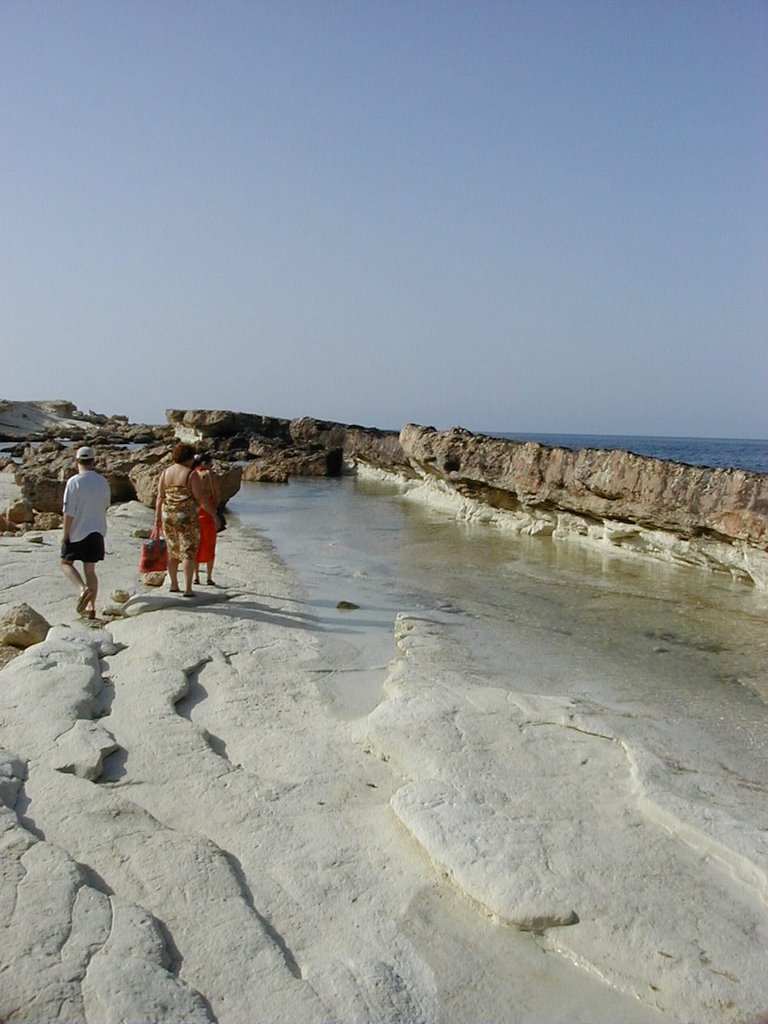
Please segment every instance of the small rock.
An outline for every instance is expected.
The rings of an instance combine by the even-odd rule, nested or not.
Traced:
[[[111,618],[123,617],[124,613],[123,603],[115,603],[113,602],[104,606],[101,613],[102,617]]]
[[[349,601],[343,600],[338,602],[336,606],[338,610],[354,610],[359,608],[359,605]]]
[[[4,515],[9,523],[19,524],[32,522],[34,518],[33,508],[31,504],[28,500],[21,498],[10,504]]]
[[[10,608],[0,621],[0,644],[4,644],[19,648],[26,648],[44,640],[51,625],[37,612],[25,603]]]
[[[142,527],[136,527],[132,532],[132,536],[143,539],[149,539],[152,532],[150,528]]]
[[[161,587],[165,581],[165,572],[153,572],[151,573],[147,573],[143,575],[143,581],[147,586],[156,587]]]
[[[60,528],[62,524],[62,516],[54,512],[38,512],[34,518],[34,528],[41,530],[55,530]]]
[[[126,590],[118,589],[112,592],[110,596],[112,602],[119,604],[124,604],[129,600],[130,594]]]
[[[43,537],[39,534],[26,534],[25,539],[30,543],[38,544],[43,545]]]

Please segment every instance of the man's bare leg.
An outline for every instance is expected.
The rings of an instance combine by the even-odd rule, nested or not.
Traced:
[[[86,571],[86,580],[85,582],[73,563],[62,560],[61,565],[62,570],[70,582],[80,592],[80,597],[77,603],[77,610],[78,614],[82,614],[90,602],[95,601],[90,592],[90,587],[87,582],[88,575]],[[88,567],[84,566],[84,570]]]
[[[93,614],[95,615],[96,609],[96,601],[98,590],[98,581],[96,573],[96,568],[94,563],[83,563],[83,571],[88,589],[90,593],[90,603]]]

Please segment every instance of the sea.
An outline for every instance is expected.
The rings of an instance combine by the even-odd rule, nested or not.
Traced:
[[[549,433],[491,433],[492,436],[524,441],[537,441],[550,447],[564,447],[576,450],[588,448],[628,451],[639,455],[674,461],[692,465],[719,468],[737,468],[760,473],[768,473],[768,440],[751,439],[669,437],[610,435],[555,434]]]

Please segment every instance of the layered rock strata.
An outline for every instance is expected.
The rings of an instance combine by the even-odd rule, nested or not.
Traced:
[[[75,404],[64,400],[23,402],[0,400],[0,442],[25,441],[41,441],[66,438],[73,442],[83,441],[100,446],[121,443],[151,443],[171,437],[172,433],[167,426],[154,426],[130,423],[127,416],[119,415],[108,416],[92,411],[85,413],[78,409]]]
[[[400,446],[397,432],[304,417],[289,419],[218,410],[172,410],[166,410],[166,417],[177,438],[199,446],[207,447],[223,456],[240,459],[246,463],[243,479],[251,481],[285,482],[292,476],[335,476],[351,471],[360,462],[383,468],[399,467],[404,470],[407,464]]]
[[[628,452],[586,449],[578,451],[476,435],[459,428],[444,432],[412,424],[403,428],[399,440],[410,470],[408,477],[426,485],[428,500],[451,505],[462,518],[496,522],[523,534],[551,536],[556,539],[578,539],[664,560],[726,571],[764,587],[768,586],[768,476],[735,469],[712,469],[639,456]]]

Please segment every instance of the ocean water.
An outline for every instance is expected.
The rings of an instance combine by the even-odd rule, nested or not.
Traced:
[[[699,466],[729,468],[738,468],[760,473],[768,473],[768,440],[754,439],[738,439],[605,435],[505,433],[495,433],[490,436],[525,441],[536,441],[552,447],[564,447],[574,449],[593,448],[630,451],[636,454]]]
[[[615,708],[639,709],[664,743],[713,744],[709,753],[748,773],[759,763],[768,779],[768,595],[727,577],[698,570],[637,560],[541,538],[516,537],[487,525],[464,523],[405,498],[397,486],[348,477],[336,480],[297,479],[287,485],[247,484],[229,504],[236,523],[263,536],[297,576],[332,661],[343,668],[327,674],[319,685],[340,715],[365,715],[378,703],[388,662],[396,655],[392,627],[399,611],[436,616],[477,680],[523,692],[584,697]],[[360,608],[345,612],[336,609],[338,601],[350,601]]]
[[[576,450],[585,448],[620,449],[641,455],[701,466],[727,468],[737,468],[760,473],[768,473],[768,440],[762,439],[699,438],[651,436],[564,434],[548,433],[505,433],[489,432],[489,436],[525,441],[536,441],[552,447],[564,447]],[[18,442],[0,443],[0,453],[10,451]],[[121,446],[129,450],[135,450],[145,445],[129,443]],[[26,442],[33,448],[42,442]]]

